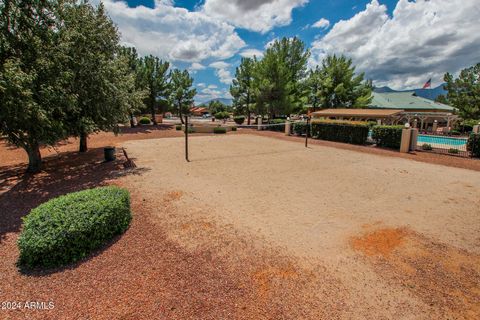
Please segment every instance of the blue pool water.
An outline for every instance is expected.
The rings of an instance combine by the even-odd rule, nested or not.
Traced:
[[[433,144],[438,144],[454,146],[463,146],[467,144],[467,139],[463,138],[455,138],[438,136],[422,135],[418,135],[418,144],[424,144],[422,143]]]

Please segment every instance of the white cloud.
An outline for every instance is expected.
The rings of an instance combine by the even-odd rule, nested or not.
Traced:
[[[204,88],[206,89],[202,89],[195,97],[195,100],[201,102],[221,98],[226,98],[231,99],[232,97],[228,90],[229,89],[214,89]]]
[[[230,66],[229,64],[223,61],[215,61],[217,62],[210,63],[210,65],[209,66],[213,68],[218,69],[226,68]]]
[[[206,84],[204,83],[199,83],[198,82],[197,87],[202,88],[206,87]]]
[[[311,26],[315,28],[327,29],[330,25],[330,21],[324,18],[322,18],[316,22]]]
[[[364,11],[358,13],[350,19],[336,23],[324,37],[312,43],[312,53],[311,66],[319,63],[324,56],[331,53],[344,54],[352,58],[358,70],[366,72],[366,77],[374,79],[377,85],[387,85],[397,88],[412,88],[423,84],[431,76],[434,83],[440,83],[445,72],[456,72],[460,69],[472,65],[480,61],[480,18],[480,2],[476,0],[420,0],[413,2],[406,0],[399,0],[392,16],[388,16],[386,6],[379,4],[377,0],[373,0]]]
[[[218,18],[233,24],[237,27],[243,28],[254,31],[265,33],[277,26],[284,26],[290,24],[292,19],[291,13],[294,8],[302,6],[308,2],[308,0],[231,0],[227,1],[223,0],[205,0],[205,3],[201,9],[201,11],[212,17]]]
[[[265,49],[267,49],[276,41],[280,39],[278,38],[273,38],[273,39],[267,42],[264,46]]]
[[[189,68],[189,69],[194,71],[201,70],[205,69],[206,67],[203,65],[199,63],[195,62],[193,63],[192,63],[190,67]]]
[[[223,61],[218,61],[211,63],[209,66],[216,69],[215,73],[218,77],[220,82],[224,83],[225,84],[229,84],[231,83],[233,78],[230,72],[230,71],[226,69],[231,65]]]
[[[210,89],[215,89],[219,87],[216,85],[210,84],[212,85],[208,85],[209,90]]]
[[[241,50],[240,55],[243,57],[249,58],[253,58],[255,55],[258,59],[259,58],[263,57],[264,54],[263,51],[261,51],[257,49],[246,49],[242,51]]]
[[[141,55],[152,54],[171,61],[177,61],[198,62],[209,58],[218,59],[225,59],[231,57],[244,47],[245,43],[235,31],[233,26],[227,23],[211,17],[202,12],[191,12],[186,9],[173,6],[173,1],[169,0],[156,1],[154,9],[141,6],[130,8],[124,1],[104,0],[103,2],[109,15],[118,26],[122,40],[125,44],[135,46]]]

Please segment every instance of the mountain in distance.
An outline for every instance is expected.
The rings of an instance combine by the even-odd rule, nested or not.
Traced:
[[[217,101],[218,101],[225,105],[230,106],[232,105],[232,99],[224,98],[215,98],[217,99],[212,99],[199,104],[198,106],[208,106],[210,102]]]
[[[433,100],[434,100],[440,95],[445,95],[448,93],[447,92],[444,88],[445,83],[440,85],[434,88],[428,89],[423,89],[401,90],[394,90],[387,86],[374,88],[374,92],[380,93],[401,92],[409,92],[414,91],[417,96],[428,99]]]

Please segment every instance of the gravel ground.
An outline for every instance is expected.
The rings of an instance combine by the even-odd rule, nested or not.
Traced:
[[[220,137],[196,137],[192,139],[191,164],[184,163],[182,139],[167,139],[126,142],[130,140],[182,136],[171,127],[128,129],[119,137],[103,133],[90,138],[91,150],[85,154],[76,154],[77,143],[71,139],[56,150],[43,150],[46,160],[44,172],[34,176],[23,174],[24,152],[0,146],[0,277],[0,302],[20,301],[54,302],[52,310],[0,310],[0,319],[231,319],[336,319],[391,318],[420,319],[443,318],[474,319],[480,316],[479,199],[480,173],[406,160],[396,152],[315,141],[307,151],[299,144],[281,140],[302,141],[279,133],[255,132],[256,136],[235,133]],[[14,266],[19,254],[16,245],[22,216],[35,206],[57,195],[105,184],[116,184],[128,188],[132,194],[133,223],[127,232],[84,261],[66,268],[23,274]],[[135,170],[124,170],[121,155],[116,162],[102,163],[102,147],[109,144],[125,145],[139,167]],[[439,164],[476,169],[477,161],[444,156]],[[429,157],[422,154],[413,158],[423,161]]]

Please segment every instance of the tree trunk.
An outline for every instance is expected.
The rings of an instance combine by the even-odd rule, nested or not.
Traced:
[[[179,110],[179,116],[182,124],[184,124],[184,122],[181,110],[181,105],[180,103],[178,108]]]
[[[79,152],[86,152],[88,150],[87,143],[87,139],[88,135],[85,133],[81,133],[80,136]]]
[[[40,149],[38,144],[33,144],[35,145],[30,146],[26,149],[27,155],[28,153],[29,162],[27,170],[27,172],[33,173],[37,173],[41,170],[42,162],[41,156]]]
[[[247,125],[250,125],[251,123],[251,119],[250,121],[251,113],[249,109],[247,112]]]
[[[152,119],[151,119],[154,125],[157,125],[156,117],[155,106],[152,106],[151,109],[151,113]]]
[[[134,119],[134,115],[132,114],[130,114],[130,124],[131,128],[134,128],[135,126]]]

